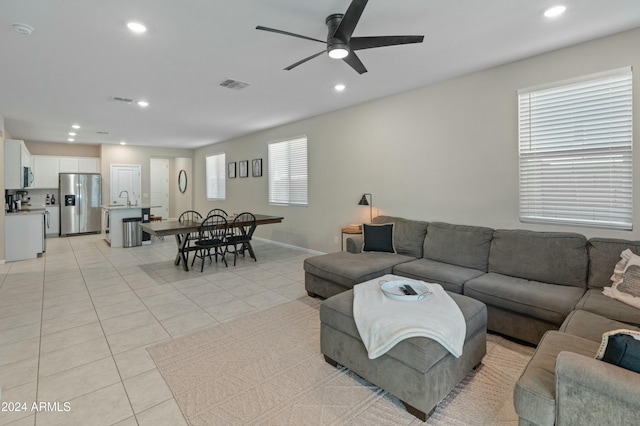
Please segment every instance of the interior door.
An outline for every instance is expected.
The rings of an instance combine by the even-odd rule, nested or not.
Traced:
[[[150,202],[152,206],[161,206],[156,208],[152,208],[150,213],[165,219],[169,218],[169,159],[158,159],[152,158],[150,161]]]
[[[121,204],[126,205],[127,201],[127,194],[122,192],[127,191],[129,195],[129,199],[132,205],[136,204],[141,205],[141,165],[111,165],[110,196],[110,205],[117,204]]]

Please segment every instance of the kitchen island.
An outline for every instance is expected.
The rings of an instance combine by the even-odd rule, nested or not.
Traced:
[[[105,205],[101,206],[103,211],[102,220],[102,235],[106,242],[112,247],[123,247],[124,243],[123,219],[130,218],[141,218],[143,222],[148,222],[150,215],[150,209],[160,206],[153,206],[149,204],[129,205]],[[151,242],[149,238],[145,240],[143,236],[143,243]]]

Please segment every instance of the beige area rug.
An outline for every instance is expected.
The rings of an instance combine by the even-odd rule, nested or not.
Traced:
[[[344,368],[333,368],[325,362],[319,348],[319,302],[308,298],[303,298],[152,347],[149,351],[173,393],[188,422],[194,425],[419,425],[425,424],[407,413],[398,400]],[[437,408],[426,424],[443,425],[518,424],[512,406],[513,386],[530,357],[491,342],[482,365],[461,382]]]

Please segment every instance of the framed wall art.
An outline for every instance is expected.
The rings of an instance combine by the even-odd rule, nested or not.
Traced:
[[[261,177],[262,175],[262,159],[253,159],[252,162],[252,176],[255,177]]]
[[[247,178],[248,176],[248,160],[244,160],[239,162],[239,177],[242,178]]]
[[[236,178],[236,162],[229,162],[228,165],[228,178]]]

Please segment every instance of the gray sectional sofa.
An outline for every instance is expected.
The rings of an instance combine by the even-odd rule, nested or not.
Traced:
[[[623,250],[628,249],[640,254],[640,242],[598,238],[588,239],[578,233],[538,232],[519,230],[494,230],[489,228],[410,220],[379,215],[373,223],[394,223],[394,240],[396,253],[361,252],[363,242],[355,237],[347,240],[347,251],[311,257],[305,260],[305,286],[309,295],[327,298],[352,288],[356,284],[390,273],[440,284],[448,291],[462,294],[484,302],[488,312],[487,329],[537,345],[535,354],[519,380],[515,390],[515,406],[522,425],[595,424],[605,421],[609,424],[640,424],[640,375],[594,359],[603,332],[619,328],[635,329],[640,326],[640,311],[603,295],[601,289],[612,284],[610,278]]]

